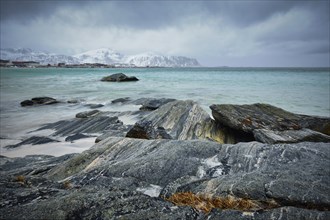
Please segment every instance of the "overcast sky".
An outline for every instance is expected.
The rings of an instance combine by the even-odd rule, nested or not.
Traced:
[[[237,1],[78,1],[7,1],[1,0],[1,48],[14,48],[23,47],[62,54],[71,55],[88,50],[107,47],[127,55],[141,53],[150,51],[167,55],[179,55],[197,58],[203,66],[330,66],[329,61],[330,40],[329,33],[329,11],[330,1],[301,1],[297,0],[281,1],[253,1],[247,0]]]

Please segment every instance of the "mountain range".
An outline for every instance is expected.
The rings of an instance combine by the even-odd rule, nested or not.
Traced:
[[[92,50],[82,53],[71,56],[32,50],[33,49],[24,48],[14,49],[12,48],[0,49],[0,57],[2,60],[21,61],[34,61],[38,62],[42,64],[56,64],[60,63],[73,64],[94,63],[109,64],[107,65],[118,64],[122,64],[131,66],[144,67],[148,66],[171,67],[196,67],[200,66],[199,62],[195,59],[182,56],[166,56],[150,52],[141,54],[133,55],[125,55],[111,49],[107,48],[103,48]]]

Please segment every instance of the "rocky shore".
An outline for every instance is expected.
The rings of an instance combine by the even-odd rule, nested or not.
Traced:
[[[20,158],[0,157],[0,219],[7,219],[330,219],[330,118],[326,118],[294,114],[267,104],[237,105],[211,105],[212,117],[195,102],[170,99],[146,99],[132,100],[127,97],[113,100],[112,105],[136,104],[141,106],[139,111],[119,112],[110,112],[95,110],[78,113],[74,118],[44,125],[38,130],[53,129],[54,133],[49,136],[29,138],[7,148],[14,148],[26,144],[37,144],[57,141],[55,137],[62,137],[69,141],[94,136],[96,144],[89,149],[79,154],[69,154],[58,157],[42,155],[33,155]],[[134,116],[138,121],[133,125],[128,125],[120,120],[120,116]],[[35,103],[32,98],[31,108],[50,103]]]

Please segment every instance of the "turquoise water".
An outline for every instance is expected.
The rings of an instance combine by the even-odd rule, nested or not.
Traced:
[[[328,68],[319,69],[293,68],[168,68],[100,69],[61,69],[57,68],[35,69],[13,69],[2,69],[0,74],[1,80],[1,136],[13,136],[21,130],[41,124],[58,120],[62,118],[74,117],[75,113],[89,109],[81,105],[70,105],[66,104],[53,106],[46,106],[35,108],[23,108],[18,104],[23,100],[38,96],[48,96],[65,101],[71,99],[83,100],[83,103],[101,103],[106,105],[101,110],[118,110],[118,106],[111,105],[111,100],[123,97],[129,97],[133,99],[148,97],[159,98],[163,97],[194,100],[200,103],[202,107],[210,113],[208,106],[212,104],[223,104],[227,103],[238,104],[267,103],[277,106],[289,111],[297,113],[330,117],[329,97],[330,75]],[[141,81],[135,82],[120,83],[100,82],[101,77],[120,72],[138,77]],[[133,106],[121,106],[127,110],[133,110]]]

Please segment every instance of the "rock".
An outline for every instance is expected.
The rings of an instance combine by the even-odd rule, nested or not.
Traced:
[[[304,128],[313,130],[328,135],[330,134],[330,118],[325,118],[294,114],[273,106],[265,104],[255,104],[251,105],[214,105],[210,106],[214,119],[221,125],[232,129],[234,133],[238,131],[244,133],[248,136],[253,137],[254,132],[254,138],[259,141],[264,141],[265,134],[265,130],[269,131],[268,133],[268,137],[273,136],[275,139],[269,142],[278,142],[275,136],[284,135],[282,138],[284,142],[298,141],[302,140],[315,141],[320,141],[328,140],[329,137],[324,136],[320,139],[321,135],[317,135],[316,133],[307,132],[307,130],[296,132],[291,131],[294,130],[300,130]],[[295,139],[286,136],[294,133]],[[273,131],[272,136],[269,132]],[[261,130],[261,132],[255,131],[257,130]]]
[[[191,178],[179,182],[174,191],[201,193],[212,196],[223,196],[230,195],[240,198],[247,198],[262,202],[266,204],[275,203],[278,207],[291,206],[308,210],[311,206],[315,210],[325,210],[330,207],[330,199],[327,193],[329,189],[328,183],[330,179],[327,173],[327,166],[330,162],[330,150],[327,143],[309,143],[269,145],[254,142],[231,145],[222,145],[212,142],[203,141],[147,140],[116,138],[109,138],[54,169],[50,173],[50,177],[58,180],[74,175],[79,179],[84,177],[88,173],[97,175],[101,172],[103,176],[107,176],[119,178],[132,177],[140,181],[158,185],[164,188],[161,195],[167,195],[166,191],[171,191],[172,183],[186,176],[191,176]]]
[[[138,79],[134,76],[129,77],[122,73],[116,73],[118,74],[113,74],[109,76],[104,77],[100,80],[102,81],[113,82],[121,82],[134,81],[138,81]]]
[[[237,144],[226,149],[227,153],[220,150],[216,160],[230,167],[229,173],[220,174],[215,178],[203,181],[198,184],[189,184],[185,185],[178,190],[183,191],[189,191],[195,193],[205,194],[210,196],[217,197],[225,196],[229,193],[233,196],[243,198],[247,198],[263,202],[264,204],[273,205],[280,207],[290,206],[304,209],[305,212],[311,209],[322,211],[328,210],[330,206],[329,196],[322,194],[330,189],[326,184],[330,179],[326,171],[330,153],[326,143],[315,143],[305,142],[297,144],[266,145],[254,143],[243,144]],[[308,166],[312,163],[313,167]]]
[[[29,100],[25,100],[20,103],[22,107],[27,106],[31,106],[35,104],[33,101]]]
[[[67,136],[74,135],[80,133],[95,135],[96,134],[104,134],[110,131],[116,131],[127,132],[127,127],[116,117],[110,117],[100,113],[97,115],[92,117],[88,116],[87,118],[77,118],[68,120],[64,120],[53,123],[48,124],[36,130],[53,129],[56,131],[51,136]]]
[[[10,158],[6,157],[1,158],[1,160],[6,160],[6,162],[0,165],[0,174],[2,177],[7,176],[17,176],[22,175],[26,176],[31,175],[39,175],[39,176],[44,174],[52,168],[65,161],[71,158],[77,154],[68,154],[58,157],[46,155],[30,155],[23,157]],[[5,179],[0,178],[1,181]],[[0,193],[2,192],[0,189]]]
[[[35,103],[38,104],[48,105],[51,104],[59,103],[58,102],[56,99],[49,97],[37,97],[35,98],[30,99]]]
[[[75,99],[71,100],[68,100],[67,103],[71,104],[75,104],[79,103],[79,101]]]
[[[98,110],[90,110],[92,111],[87,111],[81,112],[76,114],[76,118],[87,118],[95,116],[99,113],[101,112]]]
[[[9,145],[4,148],[15,148],[20,146],[29,144],[36,145],[44,144],[54,142],[59,142],[59,141],[46,137],[33,136],[33,137],[28,138],[21,142],[17,144],[13,145]]]
[[[147,111],[152,111],[157,109],[161,106],[170,102],[177,101],[174,99],[170,99],[163,98],[159,99],[152,99],[146,100],[146,101],[142,103],[142,107],[140,107],[140,110]]]
[[[25,100],[20,103],[22,107],[36,105],[48,105],[57,103],[59,102],[55,99],[50,97],[36,97],[29,100]]]
[[[281,144],[271,145],[255,142],[241,143],[233,145],[199,140],[150,140],[110,137],[79,154],[58,159],[48,156],[31,156],[23,158],[10,158],[0,166],[0,193],[1,197],[0,214],[1,219],[43,219],[71,219],[75,218],[106,219],[116,219],[120,218],[135,219],[218,219],[265,219],[284,217],[288,219],[302,218],[307,219],[327,219],[330,215],[329,175],[328,168],[330,161],[330,149],[327,143],[316,143],[304,142],[296,144]],[[209,214],[200,212],[197,208],[177,206],[165,200],[170,196],[179,192],[189,192],[214,198],[229,196],[258,202],[262,208],[258,209],[236,210],[214,209]],[[196,207],[206,205],[202,200]]]
[[[127,137],[145,139],[172,139],[172,137],[168,134],[166,132],[164,128],[162,127],[158,127],[155,129],[152,125],[151,121],[144,121],[140,122],[137,122],[129,131],[126,136]]]
[[[95,137],[96,136],[92,136],[81,134],[82,133],[78,133],[67,137],[65,140],[66,141],[73,142],[73,141],[85,138]]]
[[[127,133],[131,128],[133,126],[129,126],[123,125],[121,129],[107,129],[107,131],[103,134],[99,136],[95,139],[95,143],[97,143],[106,139],[110,137],[125,137]]]
[[[330,136],[309,129],[293,130],[278,131],[274,131],[263,129],[255,129],[253,132],[255,139],[261,142],[266,143],[272,144],[277,143],[293,143],[306,141],[319,142],[330,142]]]
[[[86,104],[85,106],[92,108],[90,109],[100,108],[104,106],[103,104]]]
[[[157,131],[159,127],[164,128],[167,134],[174,139],[184,140],[195,139],[206,139],[216,141],[222,143],[231,143],[235,142],[231,134],[221,127],[214,122],[209,116],[197,103],[187,100],[189,101],[172,101],[165,104],[156,110],[152,112],[148,115],[138,122],[137,128],[139,131],[138,133],[131,131],[129,136],[135,138],[140,138],[139,133],[143,132],[146,134],[150,133],[150,126],[154,127],[151,130]],[[146,122],[151,122],[151,125],[145,126]]]
[[[126,98],[119,98],[111,101],[112,104],[125,103],[130,101],[132,100],[128,97],[124,97]]]

